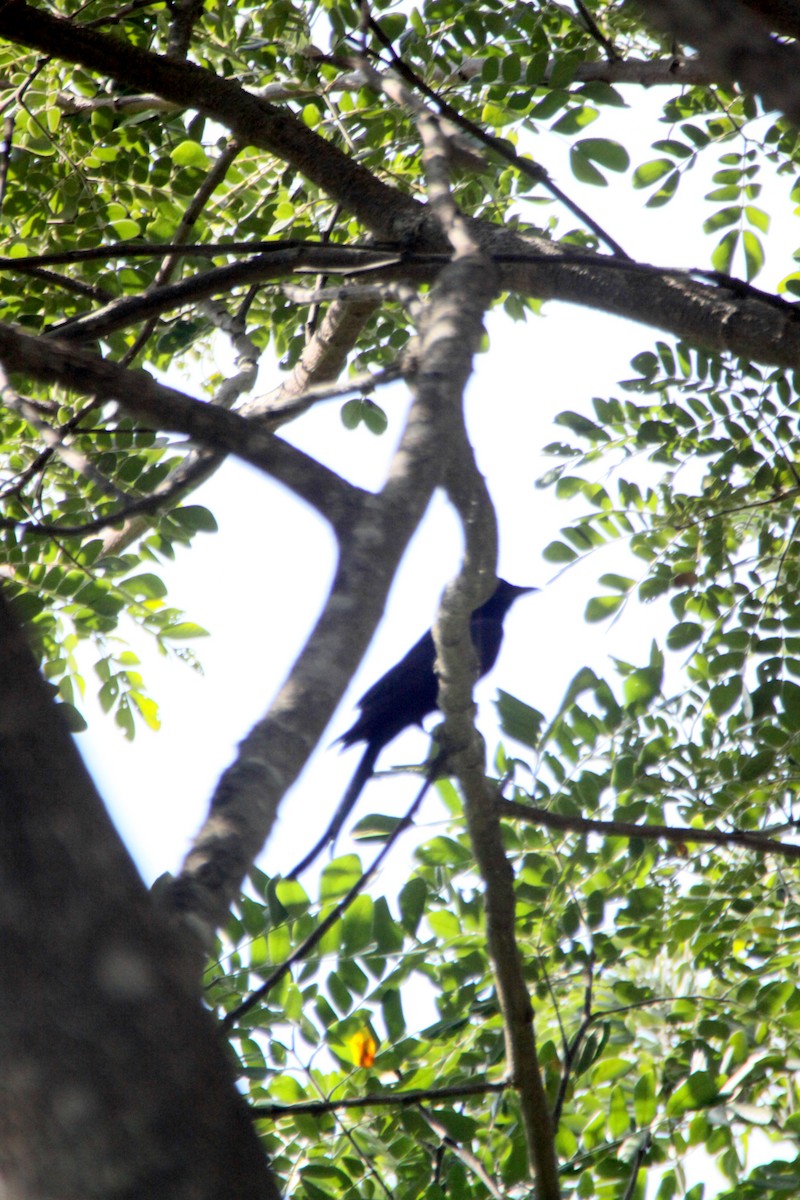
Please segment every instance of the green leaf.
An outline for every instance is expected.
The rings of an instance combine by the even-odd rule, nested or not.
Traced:
[[[653,208],[662,206],[670,201],[677,190],[681,178],[679,171],[674,170],[664,181],[659,189],[647,199],[646,207]]]
[[[621,143],[610,139],[602,138],[586,138],[574,143],[572,150],[577,151],[584,157],[600,164],[616,172],[624,172],[630,167],[630,159],[627,151]]]
[[[199,505],[183,505],[169,513],[171,518],[177,521],[185,528],[192,532],[218,532],[218,526],[214,515],[206,508]]]
[[[586,607],[584,617],[587,622],[595,623],[606,619],[617,611],[624,602],[625,596],[601,596],[591,598]]]
[[[570,148],[570,164],[572,172],[576,179],[583,183],[596,186],[607,186],[607,180],[586,156],[581,153],[576,145]]]
[[[516,121],[518,117],[514,111],[493,103],[485,103],[482,109],[481,116],[481,122],[495,130]]]
[[[733,257],[739,238],[739,230],[730,230],[720,241],[712,254],[712,264],[715,270],[725,274],[730,274]]]
[[[183,140],[171,150],[171,159],[176,166],[183,167],[193,167],[208,170],[210,162],[205,152],[199,143],[189,140]]]
[[[166,586],[160,578],[153,574],[141,574],[124,580],[121,585],[126,591],[135,596],[150,599],[159,599],[164,597],[167,592]]]
[[[693,622],[681,622],[670,629],[666,640],[668,648],[672,650],[679,650],[701,639],[704,631],[703,626]]]
[[[403,1036],[406,1030],[406,1024],[403,1011],[401,991],[394,989],[389,989],[384,994],[381,1001],[381,1009],[385,1025],[390,1038],[396,1041]]]
[[[742,680],[740,676],[735,676],[724,683],[714,685],[709,694],[709,703],[714,714],[719,717],[730,711],[739,699],[743,690]]]
[[[649,187],[674,170],[674,164],[671,159],[661,158],[644,163],[635,169],[632,178],[634,188],[641,189]]]
[[[653,142],[653,149],[658,150],[678,158],[690,158],[695,152],[692,147],[676,139],[664,139]]]
[[[373,943],[373,901],[370,896],[362,894],[354,899],[344,914],[343,918],[342,947],[345,952],[349,954],[360,953]]]
[[[698,1071],[691,1074],[683,1084],[672,1094],[667,1102],[666,1109],[668,1116],[677,1117],[685,1112],[707,1107],[717,1097],[717,1088],[713,1075],[705,1071]]]
[[[562,542],[551,542],[544,550],[542,556],[547,562],[556,563],[565,563],[574,561],[578,556],[575,551]]]
[[[159,709],[155,701],[151,698],[144,695],[137,691],[133,690],[130,693],[131,700],[136,707],[145,722],[152,730],[157,731],[160,727]]]
[[[346,428],[352,430],[363,422],[372,433],[379,435],[386,431],[388,420],[384,411],[366,397],[362,397],[346,402],[341,408],[341,419]]]
[[[192,622],[186,621],[170,624],[160,631],[160,636],[173,640],[184,640],[208,636],[208,632],[200,626]]]
[[[719,210],[715,213],[703,223],[703,230],[707,233],[712,233],[717,231],[730,225],[738,223],[741,219],[742,213],[742,209],[737,206],[731,206]]]
[[[545,721],[543,714],[531,706],[501,690],[498,694],[497,707],[503,732],[515,740],[534,749],[538,747],[540,735]]]
[[[742,240],[746,265],[746,277],[749,282],[759,274],[764,264],[764,252],[762,244],[759,238],[749,230],[745,230],[742,235]]]
[[[596,120],[599,115],[598,111],[588,105],[570,109],[551,126],[552,132],[568,135],[577,133]]]
[[[662,677],[662,671],[657,668],[647,667],[635,671],[625,679],[623,686],[623,694],[626,705],[646,706],[660,692]]]
[[[763,233],[768,233],[770,225],[770,217],[764,210],[748,204],[744,209],[745,216],[748,222]]]
[[[320,900],[338,900],[349,891],[362,875],[360,859],[354,853],[336,858],[326,866],[322,873],[320,881]]]
[[[598,582],[602,585],[622,592],[627,594],[635,585],[635,580],[612,573],[608,573],[601,576]]]
[[[427,886],[424,880],[418,877],[412,877],[401,889],[398,899],[402,923],[407,932],[412,935],[416,934],[419,923],[423,914],[427,895]]]

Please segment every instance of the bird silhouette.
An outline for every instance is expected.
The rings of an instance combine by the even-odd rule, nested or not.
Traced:
[[[367,744],[347,789],[327,829],[315,845],[286,878],[293,879],[305,870],[329,842],[334,841],[372,772],[382,749],[407,727],[418,725],[437,708],[438,681],[435,671],[436,652],[432,633],[429,629],[401,660],[386,672],[362,697],[358,703],[360,714],[352,726],[337,741],[347,747],[363,741]],[[471,614],[470,631],[478,660],[478,678],[485,676],[496,662],[502,642],[504,618],[514,601],[522,595],[535,592],[537,588],[516,586],[500,578],[491,597]]]

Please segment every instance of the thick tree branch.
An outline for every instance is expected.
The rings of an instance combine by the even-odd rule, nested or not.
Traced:
[[[477,866],[485,886],[486,936],[503,1020],[509,1079],[518,1092],[529,1157],[537,1182],[537,1200],[557,1200],[561,1195],[550,1115],[538,1060],[533,1022],[534,1016],[515,935],[516,905],[512,870],[505,853],[492,785],[486,780],[483,744],[473,725],[472,679],[463,666],[475,657],[469,645],[469,607],[455,591],[451,601],[446,593],[442,615],[434,631],[440,667],[440,706],[445,715],[443,745],[450,767],[461,785],[468,831]],[[480,538],[472,549],[476,561],[480,553]],[[477,561],[468,576],[474,578]]]
[[[190,63],[170,59],[139,49],[131,44],[35,8],[21,0],[2,0],[0,7],[0,36],[63,61],[77,64],[143,92],[153,92],[173,103],[205,113],[225,126],[239,142],[266,149],[314,182],[378,236],[402,238],[425,225],[424,211],[416,201],[383,183],[370,171],[306,127],[296,116],[247,92],[241,85]]]
[[[0,325],[0,358],[9,372],[19,372],[42,382],[54,382],[105,401],[114,400],[131,413],[157,428],[178,431],[208,447],[234,454],[269,474],[318,510],[335,528],[346,523],[359,491],[323,465],[245,417],[195,399],[175,389],[159,384],[147,372],[129,370],[79,348],[50,339],[36,338],[6,325]]]
[[[5,600],[0,596],[0,871],[3,881],[0,928],[3,951],[0,1034],[0,1139],[4,1188],[12,1195],[48,1200],[80,1197],[178,1195],[197,1200],[278,1200],[279,1195],[234,1084],[227,1055],[194,990],[188,958],[172,934],[164,928],[108,816]]]
[[[501,288],[525,295],[576,303],[651,326],[714,351],[727,351],[754,361],[794,369],[800,362],[800,311],[797,306],[737,280],[708,272],[665,269],[560,246],[539,237],[472,220],[468,223],[472,238],[501,269]],[[403,279],[424,282],[434,279],[449,257],[445,243],[441,253],[403,253],[398,245],[395,251],[278,242],[272,251],[247,264],[232,264],[167,287],[147,297],[124,297],[105,309],[60,330],[58,336],[104,335],[131,322],[222,291],[234,285],[283,278],[298,272],[350,275],[368,271],[372,280]],[[63,261],[63,255],[38,258],[35,263]],[[713,274],[713,283],[705,283],[692,276]],[[0,268],[14,266],[14,260],[0,259]],[[90,251],[93,257],[116,251]],[[223,245],[212,253],[225,252]]]
[[[377,302],[371,299],[357,300],[337,300],[330,305],[313,336],[304,349],[296,365],[278,387],[245,406],[244,411],[267,415],[277,424],[299,415],[315,402],[315,394],[307,394],[314,389],[322,389],[326,383],[338,379],[354,346],[365,325],[378,308]]]
[[[573,78],[576,83],[601,81],[613,84],[632,84],[644,86],[709,85],[718,82],[708,64],[700,57],[676,55],[665,58],[643,59],[634,57],[616,58],[611,61],[583,62],[577,66]],[[486,59],[481,57],[471,57],[464,60],[455,74],[456,78],[468,80],[479,74]],[[544,82],[549,81],[556,64],[552,61],[544,71]]]
[[[800,39],[800,12],[796,0],[742,0],[746,7],[756,14],[776,33],[789,36],[796,39]]]
[[[446,594],[442,615],[434,632],[440,664],[440,705],[445,715],[443,745],[449,765],[461,785],[468,831],[476,863],[485,887],[486,938],[502,1014],[509,1079],[518,1092],[530,1162],[536,1178],[538,1200],[558,1200],[560,1193],[558,1170],[550,1114],[537,1055],[533,1010],[524,976],[522,961],[516,939],[516,904],[512,869],[505,853],[494,794],[494,786],[486,779],[483,744],[472,722],[471,679],[462,664],[470,661],[468,624],[469,608],[460,603],[459,610],[448,611],[450,602]]]
[[[173,908],[188,915],[205,944],[223,921],[246,873],[271,830],[279,803],[298,776],[323,733],[373,635],[399,561],[442,476],[447,425],[442,418],[442,390],[454,375],[469,369],[473,337],[466,339],[459,317],[464,296],[475,286],[472,269],[458,260],[443,270],[431,292],[420,337],[419,370],[411,381],[413,403],[384,488],[377,496],[368,496],[354,509],[349,527],[340,531],[340,558],[330,595],[316,626],[270,710],[241,743],[239,757],[221,776],[212,800],[210,814],[168,897]],[[483,270],[475,291],[482,297],[486,288],[487,272]],[[478,307],[488,302],[488,293]]]
[[[737,0],[636,0],[636,5],[659,27],[674,35],[680,41],[696,48],[721,83],[735,82],[748,91],[762,98],[767,108],[781,111],[796,124],[800,124],[800,47],[782,42],[770,34],[769,27],[755,13],[756,8],[767,16],[767,6],[741,3]]]
[[[445,591],[440,615],[433,629],[439,680],[439,706],[445,718],[441,736],[442,754],[463,789],[466,820],[476,862],[484,883],[487,943],[503,1019],[509,1078],[517,1089],[531,1168],[536,1179],[538,1200],[559,1200],[558,1167],[548,1107],[537,1055],[532,1009],[515,935],[515,900],[512,871],[504,852],[492,785],[486,780],[484,742],[475,728],[473,692],[477,654],[470,633],[470,614],[490,593],[497,561],[497,528],[494,507],[476,463],[464,422],[463,395],[471,363],[463,351],[438,389],[447,449],[444,482],[461,520],[465,542],[464,563],[459,580]],[[464,279],[459,313],[452,313],[453,324],[460,327],[467,352],[480,344],[483,316],[497,285],[497,273],[479,253],[449,192],[444,151],[435,123],[427,116],[420,119],[431,202],[456,251]]]

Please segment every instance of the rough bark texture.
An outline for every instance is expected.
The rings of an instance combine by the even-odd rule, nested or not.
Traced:
[[[184,952],[160,920],[109,819],[5,601],[0,596],[0,805],[4,830],[0,843],[0,1190],[14,1200],[82,1200],[113,1197],[129,1200],[273,1200],[278,1196],[213,1025],[197,1000]]]

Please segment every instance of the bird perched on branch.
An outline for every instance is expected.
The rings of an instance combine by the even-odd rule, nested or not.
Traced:
[[[346,747],[362,741],[367,744],[346,792],[328,828],[313,848],[287,877],[294,878],[305,870],[327,844],[335,839],[371,774],[382,749],[407,727],[418,725],[437,708],[438,680],[434,670],[436,654],[432,631],[427,631],[408,653],[366,692],[359,702],[360,715],[352,726],[337,740]],[[502,641],[504,619],[513,602],[523,594],[534,592],[536,588],[516,586],[500,579],[491,597],[471,614],[470,629],[478,660],[478,678],[485,676],[496,663]]]

